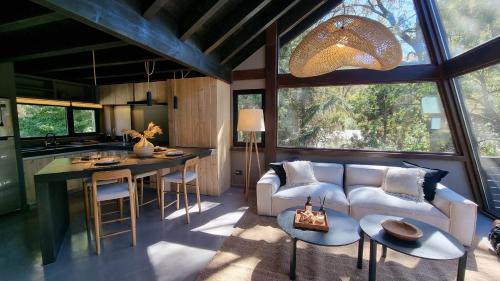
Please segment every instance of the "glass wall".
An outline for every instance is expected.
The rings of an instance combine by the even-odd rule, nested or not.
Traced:
[[[488,200],[490,210],[500,216],[500,65],[493,66],[470,73],[457,78],[456,81],[464,103],[464,107],[470,126],[469,130],[474,140],[473,144],[481,173],[486,196]]]
[[[278,94],[278,146],[285,147],[348,149],[386,151],[427,152],[438,153],[454,153],[455,149],[436,85],[432,83],[408,83],[402,84],[359,85],[303,88],[280,88]]]
[[[451,57],[459,55],[500,35],[500,0],[434,0],[437,4],[446,39]]]
[[[388,1],[356,0],[344,0],[344,6],[340,5],[316,23],[314,24],[300,35],[281,47],[278,65],[279,67],[279,73],[289,73],[288,66],[290,56],[292,52],[299,43],[309,31],[325,21],[336,15],[343,15],[345,7],[345,14],[363,16],[380,22],[389,28],[396,36],[402,47],[403,53],[403,58],[402,65],[417,64],[425,64],[430,63],[429,57],[425,42],[418,19],[413,1],[411,0]]]
[[[68,135],[68,130],[66,108],[67,107],[57,106],[24,104],[17,104],[20,131],[20,135],[22,138],[35,137],[45,137],[47,133],[53,133],[58,136],[64,136]]]
[[[234,121],[236,125],[238,121],[238,112],[242,109],[246,109],[263,108],[263,94],[264,90],[234,90]],[[234,144],[241,144],[245,142],[248,135],[246,135],[242,132],[239,132],[235,129],[233,133],[236,134],[233,138]],[[257,143],[262,143],[263,139],[263,133],[256,133]]]
[[[95,133],[97,130],[95,116],[96,118],[95,110],[91,109],[73,109],[73,118],[74,132],[78,134],[79,133]]]

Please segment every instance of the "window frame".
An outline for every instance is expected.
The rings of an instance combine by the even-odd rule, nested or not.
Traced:
[[[244,147],[246,143],[238,141],[237,120],[238,122],[238,97],[245,95],[253,95],[257,94],[261,96],[262,108],[263,112],[265,109],[265,89],[246,89],[244,90],[233,90],[232,98],[233,98],[232,110],[233,112],[233,147]],[[257,143],[257,146],[261,148],[265,147],[265,132],[260,132],[261,136],[261,142]]]
[[[437,157],[447,157],[451,159],[462,159],[463,154],[460,150],[460,148],[455,139],[455,133],[450,120],[449,110],[446,106],[439,83],[436,81],[415,81],[396,81],[389,83],[385,82],[369,83],[354,83],[350,84],[338,83],[333,83],[327,84],[319,83],[308,86],[286,87],[278,87],[276,93],[276,102],[278,107],[279,91],[282,88],[296,88],[319,87],[355,86],[367,85],[402,84],[425,83],[431,83],[435,84],[436,90],[436,95],[439,99],[443,110],[443,116],[447,121],[450,133],[450,137],[454,148],[454,152],[442,152],[408,151],[387,150],[365,149],[358,149],[348,148],[344,149],[340,148],[320,148],[296,146],[283,146],[279,145],[279,133],[278,135],[279,117],[277,112],[276,115],[276,149],[278,150],[296,153],[299,151],[307,151],[313,153],[317,152],[335,155],[344,154],[351,156],[356,155],[356,153],[366,156],[374,156],[372,155],[393,157],[396,155],[402,158],[420,158],[429,159]],[[359,70],[354,71],[358,72]]]
[[[65,108],[66,113],[66,117],[67,127],[68,134],[64,135],[57,135],[56,138],[78,137],[85,136],[95,136],[100,134],[100,112],[98,109],[92,108],[79,107],[56,105],[48,105],[29,103],[16,103],[16,105],[24,105],[47,106],[54,106],[61,107]],[[96,132],[88,133],[76,133],[74,130],[74,126],[73,109],[88,110],[93,110],[94,112],[96,124]],[[20,136],[20,140],[36,140],[45,139],[45,136],[28,137],[24,137]]]

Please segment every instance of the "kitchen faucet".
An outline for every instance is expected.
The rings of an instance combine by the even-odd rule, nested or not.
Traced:
[[[51,145],[56,145],[58,144],[56,139],[56,135],[53,133],[47,133],[45,137],[45,147],[49,147]],[[49,136],[52,136],[52,142],[49,142]]]

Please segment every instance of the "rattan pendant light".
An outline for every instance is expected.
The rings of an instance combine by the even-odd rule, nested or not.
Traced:
[[[344,66],[360,67],[377,70],[389,70],[399,66],[402,59],[402,51],[399,43],[391,31],[381,23],[364,17],[349,15],[342,15],[334,17],[318,26],[308,33],[295,49],[292,53],[289,63],[289,69],[292,74],[297,77],[308,77],[315,76],[327,73]]]

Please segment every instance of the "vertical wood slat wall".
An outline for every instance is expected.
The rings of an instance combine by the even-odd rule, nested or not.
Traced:
[[[171,147],[215,148],[215,153],[211,156],[200,160],[200,190],[202,194],[218,196],[230,187],[230,153],[231,139],[230,116],[230,85],[222,81],[209,77],[198,77],[154,82],[150,84],[153,100],[168,104],[168,133]],[[142,101],[146,99],[145,94],[147,87],[147,83],[136,83],[134,84],[122,84],[101,86],[99,90],[101,103],[105,105],[122,105],[131,100]],[[174,110],[173,103],[174,91],[178,101],[178,108]],[[108,119],[106,126],[110,123]]]

